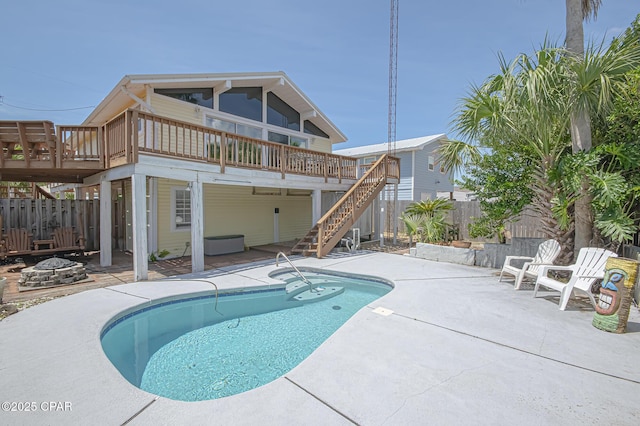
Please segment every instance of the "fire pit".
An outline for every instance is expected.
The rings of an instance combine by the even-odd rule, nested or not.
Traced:
[[[29,287],[46,287],[70,284],[86,279],[87,275],[84,265],[81,263],[66,259],[53,257],[40,262],[32,267],[24,268],[21,273],[21,277],[18,282],[18,286]]]

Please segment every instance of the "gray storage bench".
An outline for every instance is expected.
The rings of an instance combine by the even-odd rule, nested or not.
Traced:
[[[204,237],[204,254],[208,256],[236,253],[244,251],[244,235],[227,235],[223,236],[218,236]]]

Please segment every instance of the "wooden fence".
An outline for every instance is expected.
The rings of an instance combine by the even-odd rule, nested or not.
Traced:
[[[490,242],[498,242],[497,236],[490,239],[484,238],[470,238],[468,225],[473,222],[473,218],[478,218],[482,215],[479,201],[454,201],[454,209],[449,215],[449,222],[459,227],[460,234],[459,239],[466,240]],[[530,208],[524,210],[517,220],[506,224],[506,228],[511,233],[511,237],[528,238],[545,238],[541,231],[541,224],[535,213]],[[395,212],[395,217],[400,217],[404,211],[412,202],[401,200]],[[400,219],[398,222],[399,232],[404,232],[404,225]],[[391,211],[388,207],[387,211]]]
[[[506,224],[506,229],[511,233],[511,237],[526,238],[544,238],[540,221],[531,208],[526,208],[517,220]],[[466,240],[473,239],[469,236],[468,225],[473,222],[473,217],[478,218],[482,215],[479,201],[454,201],[454,205],[455,209],[452,213],[452,217],[453,223],[458,225],[461,233],[460,238]],[[498,238],[494,238],[486,241],[492,241]]]
[[[10,228],[24,228],[33,235],[33,239],[49,239],[55,228],[62,227],[72,227],[80,235],[85,236],[85,251],[99,250],[100,246],[99,238],[100,230],[100,214],[99,210],[100,204],[99,200],[94,200],[12,199],[2,198],[0,202],[0,214],[3,219],[2,224],[3,228],[1,233],[5,233]]]

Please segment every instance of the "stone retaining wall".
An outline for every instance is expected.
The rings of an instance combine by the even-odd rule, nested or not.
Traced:
[[[532,257],[536,254],[538,247],[545,239],[535,238],[513,238],[510,244],[484,243],[484,249],[467,249],[423,243],[417,243],[416,248],[411,250],[411,255],[429,260],[439,261],[467,265],[472,265],[497,269],[501,269],[504,263],[506,256],[511,255]]]

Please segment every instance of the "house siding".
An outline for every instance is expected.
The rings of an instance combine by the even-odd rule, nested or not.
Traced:
[[[405,152],[397,154],[400,159],[400,180],[398,184],[398,200],[412,200],[414,195],[413,192],[413,186],[414,184],[412,174],[412,152]]]
[[[205,149],[205,136],[200,132],[192,132],[188,130],[170,134],[170,126],[157,123],[146,122],[145,128],[138,133],[139,141],[139,145],[149,148],[176,153],[188,156],[201,156]],[[189,103],[180,101],[169,97],[157,94],[151,94],[152,106],[156,114],[165,117],[171,117],[171,120],[181,121],[202,126],[202,113],[197,111],[194,105]]]
[[[428,157],[432,156],[437,159],[437,153],[435,153],[436,146],[427,145],[423,150],[415,151],[415,173],[414,194],[413,201],[420,201],[422,198],[422,194],[429,194],[431,199],[437,198],[437,191],[445,191],[452,190],[453,187],[449,179],[449,174],[441,174],[439,165],[435,163],[433,172],[428,169]]]
[[[309,139],[313,139],[309,145],[309,149],[315,151],[326,153],[332,153],[332,146],[331,142],[327,139],[312,136],[314,135],[305,134],[304,137],[308,137]]]
[[[274,209],[279,208],[279,241],[287,241],[300,238],[311,228],[311,196],[286,196],[286,189],[281,190],[284,195],[254,195],[252,187],[205,184],[203,188],[204,208],[204,237],[237,234],[243,234],[246,247],[274,243]],[[186,245],[191,239],[191,233],[187,231],[171,231],[171,187],[186,187],[186,182],[166,179],[158,179],[158,250],[168,250],[172,256],[181,256],[185,251]],[[188,248],[185,254],[191,254]]]
[[[205,185],[204,196],[205,219],[204,224],[206,236],[212,236],[232,234],[245,234],[245,245],[250,246],[274,243],[274,214],[275,208],[279,208],[279,241],[286,241],[300,238],[311,228],[311,196],[263,195],[253,195],[253,187],[246,187],[215,185]],[[286,194],[286,190],[282,189],[282,193]]]

